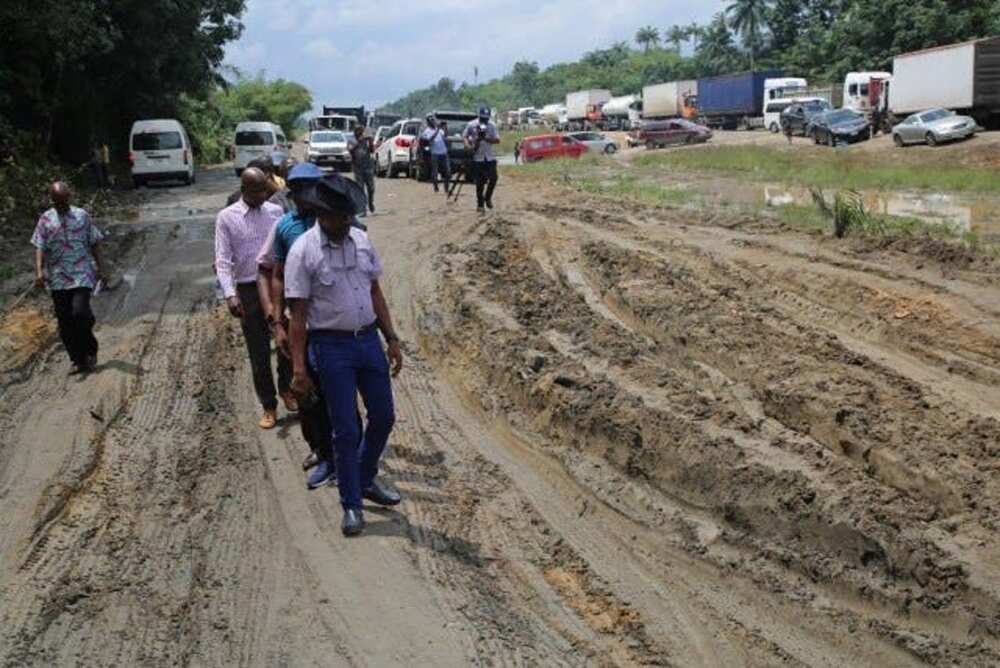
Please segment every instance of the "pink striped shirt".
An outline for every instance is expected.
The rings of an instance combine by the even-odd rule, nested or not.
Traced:
[[[221,211],[217,216],[215,232],[215,250],[216,272],[224,294],[226,298],[236,295],[236,284],[255,282],[257,275],[257,257],[271,230],[283,213],[280,206],[266,202],[258,209],[252,209],[241,199]]]

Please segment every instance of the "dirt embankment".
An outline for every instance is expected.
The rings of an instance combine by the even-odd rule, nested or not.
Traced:
[[[428,340],[486,408],[544,436],[574,470],[573,452],[605,460],[649,496],[591,479],[607,504],[653,527],[679,522],[688,526],[688,549],[789,598],[810,600],[850,625],[862,625],[929,662],[993,663],[1000,660],[1000,553],[997,549],[1000,515],[1000,400],[993,391],[1000,373],[1000,335],[995,304],[983,299],[983,287],[995,296],[995,273],[965,274],[963,280],[936,281],[930,273],[958,274],[948,262],[873,248],[796,249],[803,240],[716,226],[687,227],[675,214],[593,198],[565,207],[533,202],[486,220],[468,242],[452,245],[439,257],[447,335]]]

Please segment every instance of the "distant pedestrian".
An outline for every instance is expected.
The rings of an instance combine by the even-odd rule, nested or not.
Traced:
[[[73,365],[73,373],[87,372],[96,369],[99,344],[93,333],[95,319],[90,303],[92,291],[105,277],[99,244],[104,235],[93,224],[86,210],[71,205],[72,193],[68,185],[62,181],[51,184],[49,194],[53,207],[42,214],[30,242],[36,247],[35,260],[36,286],[49,288],[53,302],[60,337]]]
[[[521,141],[519,140],[515,142],[513,151],[514,153],[514,163],[518,165],[521,151]]]
[[[91,151],[90,167],[93,175],[96,188],[108,188],[110,185],[109,172],[109,154],[107,145],[100,145],[95,143]]]
[[[278,355],[278,384],[276,393],[271,364],[270,332],[265,312],[259,296],[257,282],[257,261],[258,255],[269,233],[282,214],[281,207],[266,200],[272,195],[268,177],[257,167],[246,168],[241,177],[242,198],[221,211],[217,216],[215,230],[215,260],[217,276],[230,313],[240,320],[251,366],[255,390],[263,409],[263,414],[258,424],[263,429],[272,429],[276,424],[277,394],[281,394],[289,411],[294,405],[290,392],[291,366],[284,356]]]
[[[422,133],[422,137],[425,141],[429,152],[429,170],[434,191],[439,193],[439,174],[443,177],[444,190],[447,194],[450,186],[451,170],[447,144],[447,125],[443,122],[439,124],[435,116],[429,114],[426,119],[427,126]]]
[[[366,233],[351,227],[351,217],[361,204],[351,195],[350,182],[336,174],[320,179],[312,190],[304,194],[305,204],[316,213],[318,223],[299,237],[289,253],[285,269],[285,295],[291,307],[290,342],[294,372],[293,387],[300,398],[313,392],[310,364],[321,386],[333,430],[338,486],[344,513],[341,529],[345,536],[353,536],[363,532],[362,498],[387,507],[400,503],[400,495],[376,483],[379,461],[396,419],[390,377],[398,374],[403,364],[402,351],[379,279],[382,273],[381,261]],[[365,405],[367,424],[359,426],[357,402],[359,392]],[[382,347],[379,330],[387,343],[387,351]]]
[[[364,128],[356,126],[353,132],[353,136],[349,138],[348,147],[352,161],[352,168],[355,180],[364,189],[367,199],[367,206],[370,212],[375,213],[374,197],[375,193],[375,181],[374,164],[372,156],[375,151],[372,138],[364,135]],[[364,215],[363,209],[360,213]]]
[[[788,144],[791,145],[793,137],[793,129],[791,123],[789,119],[785,117],[781,117],[780,121],[783,134],[786,138]]]
[[[479,111],[479,118],[469,123],[463,133],[463,139],[468,149],[472,151],[471,168],[476,183],[477,205],[477,211],[483,213],[486,208],[493,208],[492,196],[498,180],[497,161],[495,150],[495,145],[500,143],[500,138],[496,126],[490,119],[490,109],[482,106]]]

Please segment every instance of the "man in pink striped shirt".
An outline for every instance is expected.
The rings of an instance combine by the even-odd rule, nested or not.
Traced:
[[[258,425],[264,429],[274,428],[276,422],[277,397],[271,365],[270,331],[257,289],[257,257],[271,230],[283,213],[281,207],[267,201],[270,194],[266,176],[260,169],[248,168],[241,175],[242,198],[221,211],[217,216],[215,232],[215,256],[217,276],[231,314],[240,320],[251,364],[255,391],[264,411]],[[298,410],[294,398],[290,392],[291,368],[289,360],[282,355],[278,355],[278,389],[289,411]]]

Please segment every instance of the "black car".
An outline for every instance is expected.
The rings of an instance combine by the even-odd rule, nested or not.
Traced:
[[[455,174],[471,160],[471,151],[465,147],[462,135],[468,123],[479,118],[475,112],[446,111],[434,111],[433,114],[437,120],[438,124],[447,123],[447,132],[446,139],[451,173]],[[410,151],[409,176],[424,181],[430,180],[429,164],[421,153],[420,143],[419,138],[412,143]],[[421,126],[420,131],[421,135],[427,127],[426,120]]]
[[[813,118],[832,109],[829,103],[821,99],[812,99],[814,100],[795,101],[783,110],[780,117],[781,128],[784,132],[789,126],[792,133],[806,136],[807,130]]]
[[[844,142],[848,143],[867,140],[871,134],[869,121],[863,115],[848,109],[840,109],[819,114],[812,119],[807,130],[807,135],[812,137],[816,144],[822,143],[832,146]]]

